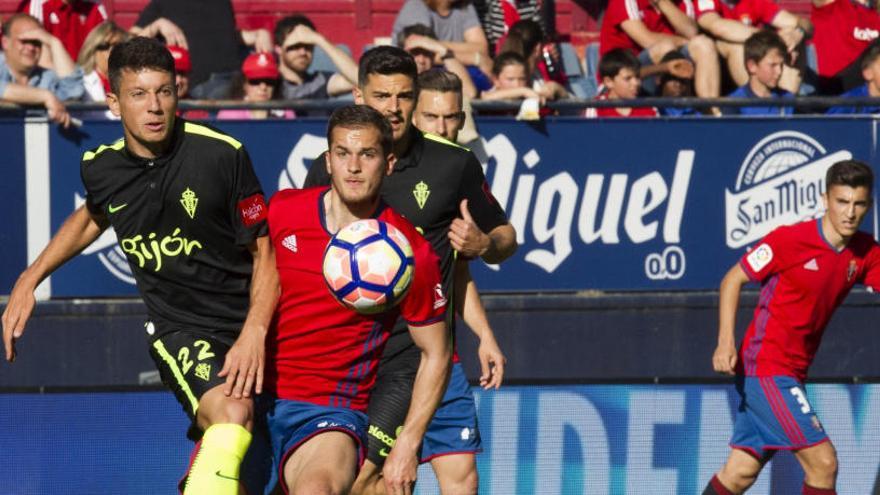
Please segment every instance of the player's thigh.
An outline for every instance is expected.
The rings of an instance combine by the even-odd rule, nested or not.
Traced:
[[[377,466],[380,471],[395,442],[397,436],[404,423],[410,404],[415,373],[407,370],[403,372],[383,374],[377,377],[377,381],[371,393],[367,414],[369,419],[367,455],[367,459]]]
[[[358,445],[350,434],[337,431],[330,431],[310,437],[288,457],[283,467],[284,479],[291,494],[328,493],[348,493],[356,477],[358,466]]]
[[[802,449],[794,451],[794,455],[798,460],[807,474],[815,473],[820,475],[831,476],[837,473],[837,457],[836,450],[831,441],[827,441]]]
[[[382,477],[382,467],[378,466],[368,459],[364,463],[359,472],[351,491],[351,495],[383,495],[385,492],[384,481]]]
[[[431,460],[431,466],[438,480],[441,491],[444,495],[449,494],[464,495],[477,493],[478,481],[478,477],[475,456],[473,453],[463,453],[436,457]]]
[[[199,426],[203,429],[204,425],[195,426],[203,396],[226,381],[217,375],[222,369],[230,344],[225,339],[188,331],[176,331],[160,335],[151,341],[150,354],[160,374],[162,381],[173,393],[193,423],[188,435],[195,440],[200,437]],[[148,333],[152,323],[147,322]]]

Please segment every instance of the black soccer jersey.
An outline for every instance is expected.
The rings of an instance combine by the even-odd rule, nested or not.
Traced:
[[[249,290],[253,260],[247,246],[259,236],[266,235],[266,207],[262,191],[244,146],[233,138],[206,126],[177,119],[170,149],[164,156],[153,159],[140,158],[128,152],[123,139],[84,153],[80,172],[87,192],[87,206],[90,211],[106,215],[127,258],[146,306],[159,334],[182,329],[236,337],[241,328],[249,306]]]
[[[460,202],[467,198],[470,213],[481,230],[487,232],[507,222],[506,214],[491,194],[479,161],[470,151],[440,137],[429,134],[422,134],[414,129],[410,134],[412,141],[406,155],[398,158],[391,176],[384,179],[381,191],[383,200],[412,223],[432,245],[440,260],[444,290],[451,303],[454,299],[452,294],[455,254],[448,238],[449,227],[454,219],[460,216]],[[383,363],[404,351],[415,348],[405,325],[398,321],[386,346],[382,359]],[[304,186],[309,187],[330,184],[323,153],[310,167]],[[454,312],[452,307],[447,311],[449,324],[454,318]],[[417,353],[408,361],[418,363]]]

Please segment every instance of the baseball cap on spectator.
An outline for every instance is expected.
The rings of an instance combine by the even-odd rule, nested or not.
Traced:
[[[263,52],[249,55],[244,61],[242,65],[242,72],[248,80],[271,79],[279,79],[280,75],[277,64],[274,58],[270,53]]]
[[[181,46],[171,45],[167,47],[174,60],[175,70],[179,73],[184,74],[188,74],[192,68],[189,51]]]

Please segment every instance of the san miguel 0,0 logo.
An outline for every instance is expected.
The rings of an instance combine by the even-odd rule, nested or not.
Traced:
[[[753,147],[741,166],[734,190],[725,190],[725,236],[727,246],[734,249],[748,245],[762,238],[776,227],[822,216],[821,196],[824,190],[824,177],[829,166],[838,161],[852,158],[851,152],[844,150],[828,153],[822,145],[808,135],[793,131],[780,131],[766,137]]]

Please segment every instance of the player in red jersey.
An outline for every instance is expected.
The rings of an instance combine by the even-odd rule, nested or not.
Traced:
[[[737,376],[737,388],[742,398],[737,414],[728,461],[706,486],[704,495],[741,494],[752,485],[766,462],[779,450],[792,450],[805,472],[802,494],[817,495],[836,494],[837,453],[826,435],[804,392],[803,382],[817,350],[826,324],[856,282],[880,290],[880,247],[869,234],[857,230],[872,204],[873,172],[865,163],[850,160],[836,163],[826,172],[825,213],[821,218],[775,229],[730,269],[721,282],[719,309],[719,342],[713,356],[713,366],[716,372]],[[742,286],[749,281],[761,282],[762,288],[759,302],[738,354],[734,342],[735,315]]]
[[[419,445],[445,389],[451,358],[445,321],[446,300],[440,285],[439,262],[430,245],[407,220],[383,204],[378,196],[384,176],[390,174],[394,164],[391,126],[381,114],[366,105],[352,105],[335,111],[328,124],[327,170],[331,178],[331,187],[279,191],[269,204],[269,233],[274,246],[282,291],[268,347],[267,387],[277,398],[266,416],[281,481],[287,493],[349,493],[364,456],[368,421],[365,413],[378,362],[390,330],[399,315],[407,321],[413,341],[421,350],[421,359],[413,390],[413,399],[403,427],[384,465],[383,472],[387,493],[409,493],[416,478]],[[383,314],[366,316],[343,308],[327,289],[322,274],[323,252],[333,233],[352,222],[364,218],[377,218],[398,227],[412,243],[416,268],[409,292],[397,307]]]

